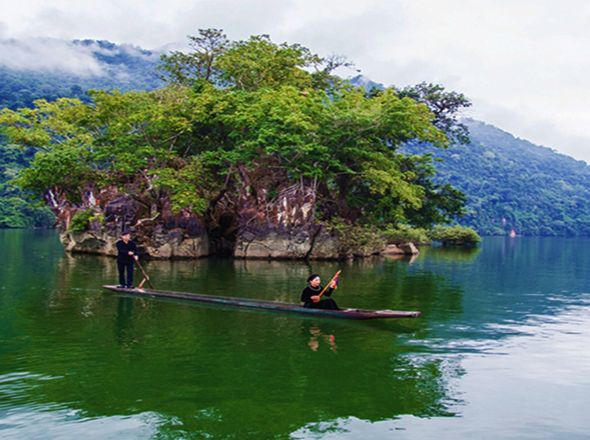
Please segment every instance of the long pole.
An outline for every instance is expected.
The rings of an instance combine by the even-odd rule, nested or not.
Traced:
[[[340,275],[341,271],[342,270],[338,270],[335,275],[334,275],[330,281],[322,290],[318,296],[321,298],[327,289],[336,278]]]
[[[148,285],[153,289],[155,288],[151,282],[149,277],[147,274],[139,261],[139,259],[134,259],[134,260],[142,273],[142,274],[144,277],[144,281],[147,281]],[[143,280],[139,285],[140,286],[137,287],[142,288],[143,284]]]

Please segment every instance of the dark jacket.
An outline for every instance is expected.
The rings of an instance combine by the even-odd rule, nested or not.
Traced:
[[[302,291],[300,301],[304,302],[304,307],[315,307],[319,303],[314,303],[311,299],[312,296],[319,295],[324,287],[320,286],[316,289],[314,289],[309,285]],[[329,288],[328,287],[322,296],[330,297],[335,289]]]
[[[130,251],[137,255],[137,247],[133,239],[126,243],[122,240],[116,242],[117,251],[118,249],[117,261],[123,263],[129,263],[133,262],[133,256],[127,255]]]

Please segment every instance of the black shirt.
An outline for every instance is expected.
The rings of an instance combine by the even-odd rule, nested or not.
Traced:
[[[323,288],[321,285],[317,288],[313,288],[309,285],[302,291],[300,301],[301,301],[307,304],[312,303],[311,296],[319,295],[322,292]],[[324,292],[324,295],[329,297],[335,289],[329,288]]]
[[[122,239],[116,242],[117,251],[118,249],[117,261],[123,263],[129,263],[133,262],[133,257],[128,254],[130,251],[137,255],[137,247],[134,241],[130,240],[127,244]]]

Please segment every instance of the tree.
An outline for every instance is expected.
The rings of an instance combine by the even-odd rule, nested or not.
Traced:
[[[435,115],[434,125],[438,128],[446,133],[452,143],[457,142],[461,144],[465,144],[469,143],[469,132],[467,126],[463,123],[459,122],[460,112],[461,109],[471,106],[471,103],[465,95],[452,91],[446,91],[442,85],[423,82],[422,83],[399,90],[400,97],[409,97],[419,102],[426,104],[431,112]]]
[[[283,43],[279,45],[273,43],[268,35],[260,35],[251,37],[244,41],[233,42],[225,53],[219,58],[217,66],[221,71],[220,77],[227,84],[236,88],[251,91],[267,87],[276,87],[289,85],[303,89],[311,86],[311,75],[304,69],[319,61],[319,57],[313,54],[306,48],[298,44],[291,44]]]
[[[218,78],[220,72],[217,68],[216,64],[219,58],[227,49],[229,42],[222,30],[218,29],[199,29],[197,36],[188,36],[189,42],[189,46],[193,52],[187,53],[180,51],[173,51],[169,54],[165,54],[161,56],[162,64],[158,67],[163,74],[163,79],[175,83],[190,85],[201,79],[207,81],[215,82]]]
[[[250,198],[274,204],[280,191],[296,183],[314,193],[319,209],[315,210],[320,221],[337,219],[371,225],[413,222],[420,225],[443,221],[461,212],[463,198],[451,188],[434,184],[430,158],[406,155],[399,148],[412,140],[444,148],[450,142],[443,128],[450,128],[460,99],[452,95],[457,102],[449,104],[445,93],[419,89],[418,100],[392,88],[370,96],[333,76],[333,69],[346,63],[342,58],[322,59],[300,44],[273,43],[268,36],[253,36],[243,41],[229,42],[220,30],[201,30],[196,38],[191,36],[192,54],[174,53],[164,59],[164,69],[171,81],[167,87],[153,92],[90,92],[91,103],[63,98],[51,103],[41,100],[31,109],[1,111],[0,124],[13,142],[39,150],[30,167],[17,179],[22,188],[39,192],[55,189],[75,203],[89,186],[115,185],[126,189],[146,206],[172,207],[176,212],[185,209],[204,214],[225,199],[224,209],[237,209]],[[446,103],[435,113],[428,106],[442,100]],[[262,187],[256,188],[251,176],[259,175]]]

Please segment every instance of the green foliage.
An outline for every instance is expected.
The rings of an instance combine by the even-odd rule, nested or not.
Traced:
[[[198,87],[202,80],[251,91],[263,88],[290,85],[300,88],[310,87],[312,83],[312,75],[304,69],[319,64],[323,61],[302,45],[285,43],[278,45],[272,42],[268,35],[251,36],[248,40],[231,42],[220,29],[200,29],[197,36],[189,36],[190,53],[176,51],[161,56],[162,64],[159,69],[163,74],[163,78],[175,83]]]
[[[475,230],[471,228],[458,225],[454,226],[438,226],[434,228],[429,233],[430,238],[435,241],[439,241],[445,245],[472,245],[480,242],[481,238]]]
[[[312,55],[308,49],[297,44],[289,45],[285,43],[278,45],[272,42],[266,34],[259,36],[252,36],[248,40],[231,43],[227,51],[219,57],[218,66],[221,72],[220,77],[223,81],[239,89],[254,91],[261,88],[282,86],[289,85],[300,88],[311,87],[311,75],[304,68],[309,66],[315,61],[319,61],[318,57]]]
[[[471,102],[463,94],[452,91],[446,91],[442,85],[423,82],[413,86],[409,86],[399,90],[399,95],[403,97],[407,96],[419,102],[426,104],[435,117],[434,125],[441,130],[445,132],[451,141],[463,144],[469,143],[469,131],[466,125],[459,121],[459,111],[463,108],[471,106]]]
[[[154,176],[154,183],[157,188],[168,191],[173,211],[177,213],[183,209],[189,209],[201,215],[205,213],[208,206],[208,201],[203,195],[203,189],[206,188],[204,169],[201,162],[196,158],[192,158],[187,164],[179,168],[165,167],[151,172]]]
[[[387,242],[397,244],[411,242],[415,244],[427,244],[431,242],[431,238],[429,236],[429,231],[423,228],[415,228],[408,225],[401,224],[395,226],[389,225],[382,231]]]
[[[216,64],[219,56],[223,54],[230,43],[222,30],[216,29],[201,29],[198,36],[189,36],[189,46],[193,51],[190,53],[175,51],[161,56],[162,63],[158,68],[162,74],[163,79],[174,83],[194,85],[198,84],[200,80],[213,81],[218,79],[220,73]]]
[[[0,228],[18,228],[41,227],[51,227],[56,219],[47,207],[38,207],[30,203],[30,201],[20,197],[7,197],[0,195]],[[2,187],[0,184],[0,194],[2,191]]]
[[[428,156],[406,154],[399,148],[410,141],[445,147],[449,144],[445,132],[436,126],[437,118],[426,103],[401,94],[392,87],[368,97],[363,90],[335,80],[331,72],[342,60],[321,58],[298,44],[275,44],[266,36],[254,36],[245,41],[229,42],[221,31],[212,29],[190,38],[195,52],[183,55],[176,52],[164,57],[163,70],[172,82],[166,88],[149,92],[126,92],[90,91],[91,103],[65,98],[52,102],[36,100],[33,108],[0,111],[0,124],[11,141],[37,150],[31,165],[15,180],[22,188],[40,195],[53,187],[75,203],[86,187],[110,183],[148,193],[155,199],[163,195],[169,198],[174,211],[189,209],[202,214],[220,191],[247,185],[246,170],[266,173],[274,186],[300,182],[316,189],[321,208],[317,211],[320,220],[343,218],[346,222],[373,225],[401,222],[423,226],[450,219],[461,212],[462,196],[451,187],[433,183],[434,172]]]
[[[21,188],[29,191],[40,196],[48,189],[57,187],[68,193],[72,201],[79,201],[79,189],[90,177],[90,167],[86,153],[75,147],[66,145],[51,152],[42,151],[36,154],[29,168],[24,169],[14,181]]]
[[[407,172],[412,172],[416,176],[414,182],[419,185],[423,192],[422,203],[417,207],[411,207],[407,210],[406,217],[414,226],[425,228],[429,228],[436,224],[442,224],[447,223],[456,217],[462,218],[466,213],[464,206],[466,198],[464,194],[453,187],[449,184],[435,181],[436,171],[432,161],[432,157],[428,154],[421,155],[412,155],[403,161],[403,165]]]
[[[0,228],[52,227],[55,219],[49,208],[32,203],[25,192],[12,184],[12,180],[25,168],[28,166],[30,160],[34,153],[32,149],[21,149],[11,145],[3,145],[0,140]]]
[[[103,220],[100,214],[92,209],[88,209],[84,210],[78,210],[72,217],[69,228],[70,232],[79,233],[83,232],[88,229],[90,222],[94,220]]]

